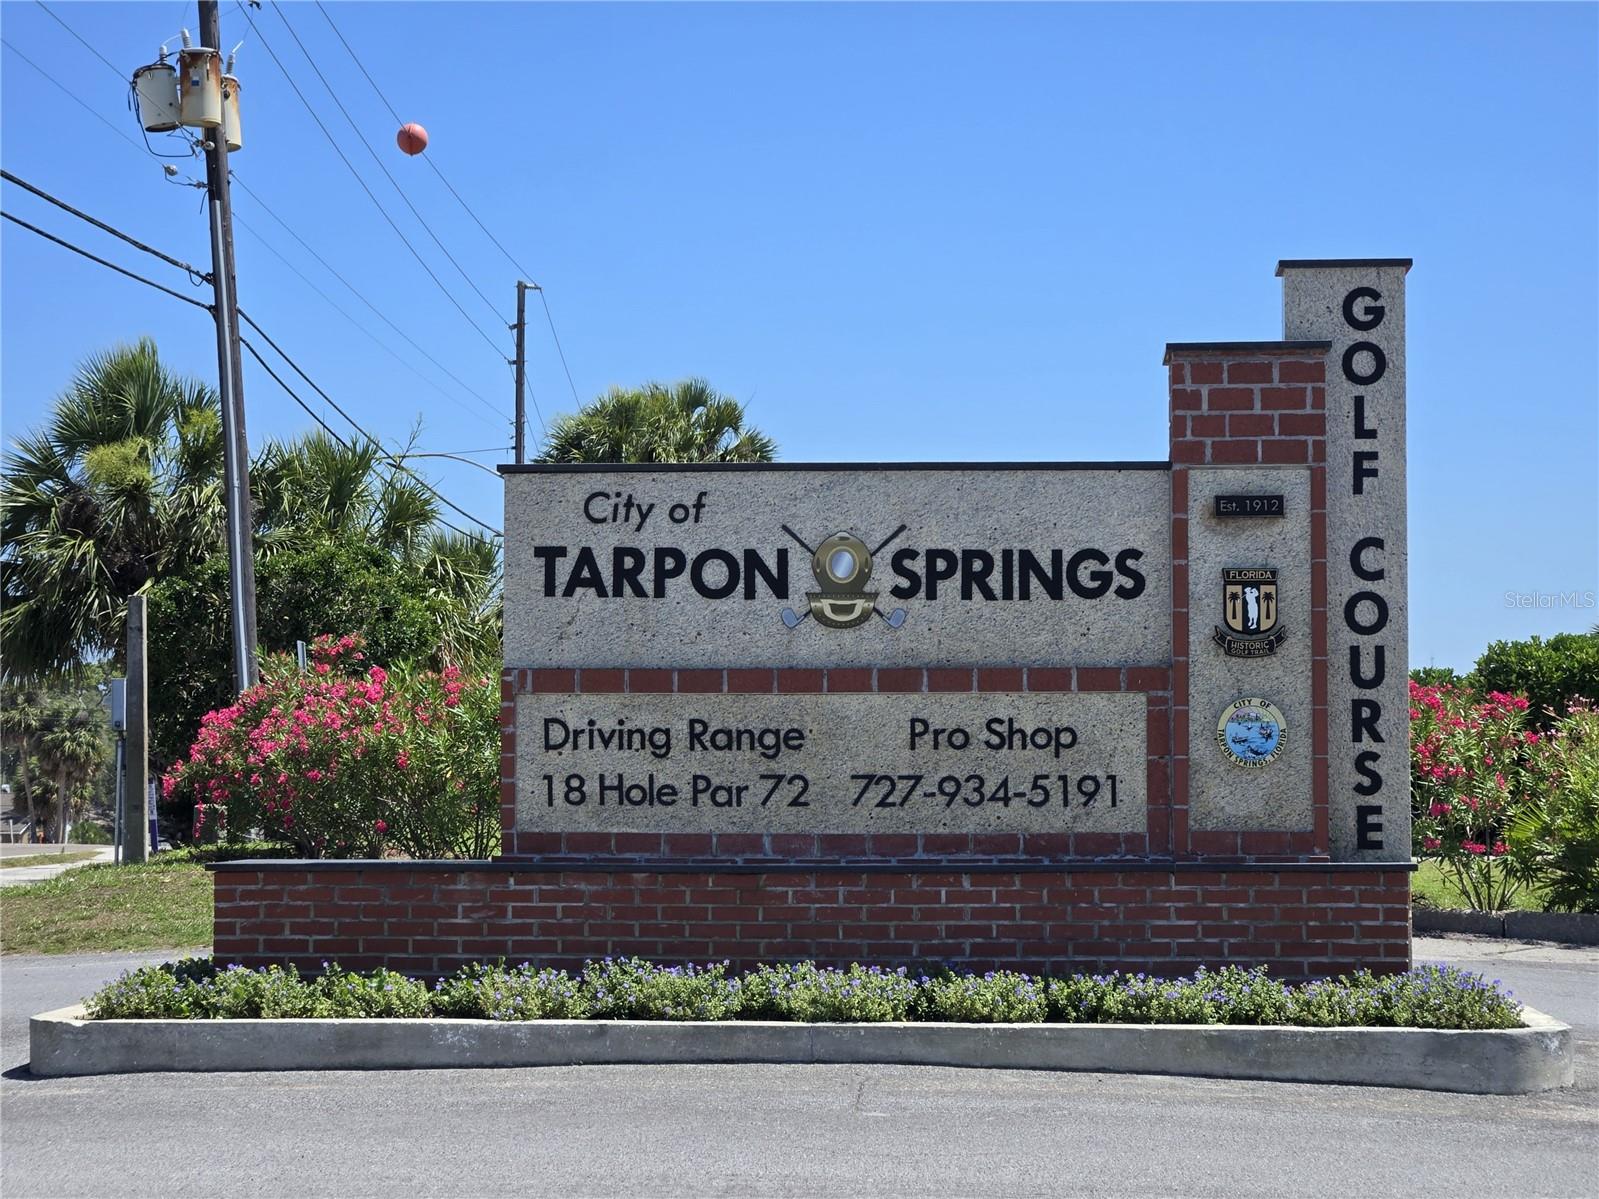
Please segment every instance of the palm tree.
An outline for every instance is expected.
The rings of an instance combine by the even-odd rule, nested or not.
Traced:
[[[46,714],[38,738],[38,750],[41,767],[54,781],[58,808],[55,839],[64,845],[67,841],[73,815],[83,806],[80,793],[83,784],[94,778],[104,763],[108,748],[104,718],[98,713],[69,702],[52,704]]]
[[[0,749],[16,755],[22,801],[31,814],[39,809],[36,794],[37,781],[33,776],[33,765],[45,719],[41,695],[36,687],[7,684],[0,688]]]
[[[20,437],[6,455],[0,489],[0,649],[11,677],[38,675],[100,654],[122,657],[127,599],[156,578],[183,570],[211,552],[222,541],[221,426],[216,394],[202,383],[175,375],[161,365],[154,343],[147,339],[86,359],[43,428]]]
[[[56,839],[64,845],[72,827],[72,817],[83,808],[83,784],[95,778],[106,756],[106,736],[93,717],[82,711],[75,711],[45,731],[38,744],[43,764],[54,776],[59,815],[56,825]]]
[[[373,442],[340,443],[323,431],[314,431],[290,442],[268,442],[251,471],[259,547],[264,554],[289,545],[303,546],[318,539],[349,536],[377,546],[405,560],[425,551],[438,520],[438,505],[434,496],[416,480],[397,470],[382,468],[389,456]]]
[[[615,389],[576,412],[556,419],[538,461],[554,463],[640,462],[645,463],[725,462],[770,462],[776,455],[776,442],[756,429],[746,427],[744,409],[737,399],[717,393],[704,379],[690,379],[669,386],[653,382],[636,389]]]
[[[318,541],[345,538],[386,551],[416,580],[440,620],[437,656],[444,662],[462,663],[498,657],[500,556],[498,540],[485,536],[447,532],[438,524],[439,506],[435,496],[415,478],[386,464],[390,455],[372,443],[341,444],[322,432],[313,432],[291,442],[267,444],[256,466],[252,481],[257,501],[258,543],[264,556],[291,547],[304,548]],[[401,450],[394,458],[403,461],[407,450]]]
[[[439,621],[438,656],[442,664],[488,663],[500,657],[502,615],[501,562],[499,542],[490,538],[447,532],[434,532],[418,564],[418,576],[423,581]]]

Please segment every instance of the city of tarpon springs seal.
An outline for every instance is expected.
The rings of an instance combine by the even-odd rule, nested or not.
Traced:
[[[1286,744],[1288,730],[1283,713],[1269,701],[1258,697],[1246,697],[1232,702],[1221,712],[1217,725],[1216,738],[1218,746],[1229,760],[1240,766],[1254,768],[1264,767],[1280,755]]]

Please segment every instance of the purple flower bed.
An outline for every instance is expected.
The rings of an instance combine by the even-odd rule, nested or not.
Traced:
[[[1495,981],[1449,966],[1421,966],[1403,974],[1378,977],[1365,972],[1302,984],[1283,983],[1263,972],[1232,967],[1176,978],[1121,973],[1044,977],[1006,971],[971,974],[872,967],[824,968],[810,962],[770,965],[735,976],[724,964],[660,966],[635,958],[590,962],[578,973],[524,964],[475,964],[431,983],[384,970],[353,974],[329,963],[318,978],[301,977],[293,967],[252,969],[195,958],[129,972],[85,1001],[90,1019],[428,1018],[449,1017],[505,1021],[552,1019],[747,1020],[834,1022],[1091,1023],[1498,1029],[1520,1027],[1520,1005]]]

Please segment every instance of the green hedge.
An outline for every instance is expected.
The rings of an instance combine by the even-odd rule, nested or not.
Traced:
[[[635,958],[590,962],[577,974],[533,965],[474,964],[432,984],[384,970],[356,974],[327,963],[321,977],[303,979],[294,968],[223,966],[210,959],[186,959],[128,972],[85,1002],[90,1019],[424,1018],[434,1016],[506,1021],[550,1019],[726,1020],[748,1019],[805,1022],[883,1022],[1201,1024],[1497,1029],[1519,1027],[1520,1006],[1494,981],[1447,966],[1421,966],[1399,975],[1377,977],[1368,972],[1296,985],[1233,966],[1173,979],[1119,972],[1051,978],[1001,970],[980,975],[871,967],[827,968],[808,962],[765,966],[736,976],[724,964],[660,966]]]
[[[1566,712],[1575,699],[1599,705],[1599,633],[1560,633],[1545,641],[1536,636],[1522,641],[1494,641],[1478,660],[1468,682],[1481,695],[1493,692],[1524,696],[1530,702],[1530,716],[1535,723],[1546,724]]]

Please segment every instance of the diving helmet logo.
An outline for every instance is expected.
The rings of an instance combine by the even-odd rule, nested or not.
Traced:
[[[847,629],[864,623],[871,617],[878,593],[866,590],[873,571],[871,556],[862,540],[849,533],[839,531],[821,542],[812,557],[812,571],[820,590],[807,593],[811,614],[820,624],[830,628]]]
[[[802,616],[789,607],[783,610],[782,617],[786,626],[793,629],[809,616],[826,628],[845,629],[857,627],[876,615],[897,630],[906,620],[906,609],[898,608],[886,615],[877,608],[878,591],[867,589],[872,576],[874,552],[860,538],[847,531],[836,532],[814,547],[809,546],[785,525],[784,530],[812,555],[811,568],[819,590],[806,592],[809,612]],[[878,547],[879,551],[905,531],[902,526]]]

